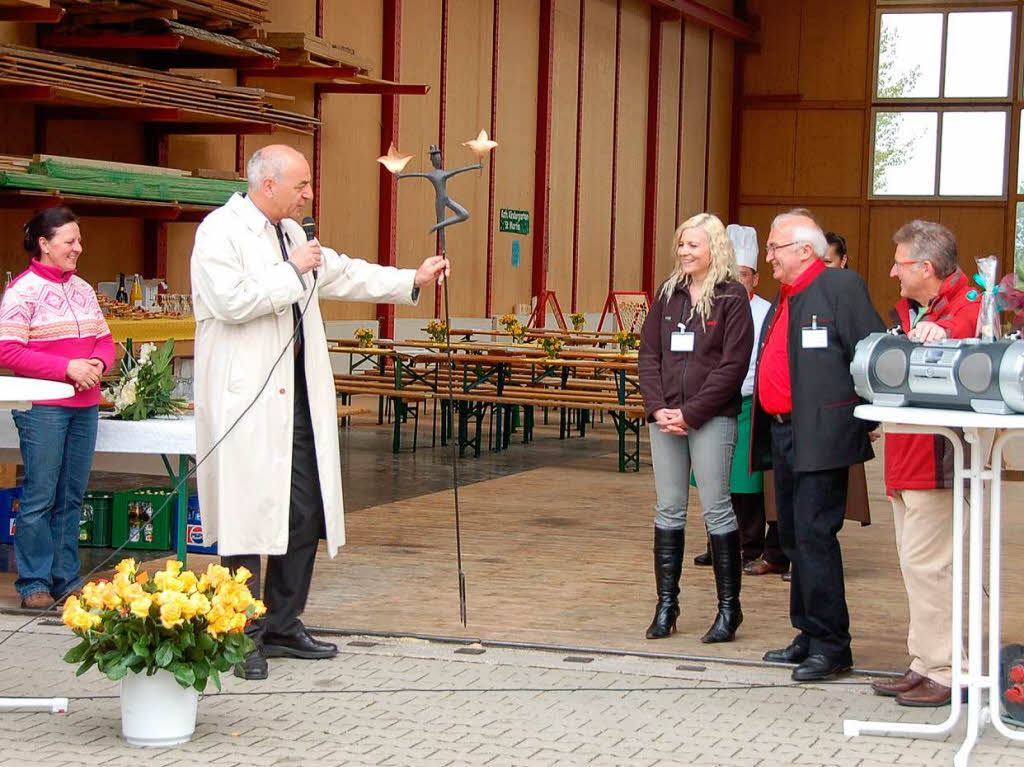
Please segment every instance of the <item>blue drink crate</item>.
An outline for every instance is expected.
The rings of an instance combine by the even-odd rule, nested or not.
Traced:
[[[186,522],[186,537],[187,549],[188,553],[217,554],[217,544],[204,545],[205,540],[202,520],[199,507],[198,495],[190,495],[188,499]]]
[[[0,543],[13,543],[16,524],[16,517],[19,510],[22,493],[22,486],[17,486],[12,488],[0,489]]]

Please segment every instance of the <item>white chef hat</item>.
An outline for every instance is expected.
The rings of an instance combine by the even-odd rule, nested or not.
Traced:
[[[726,232],[734,246],[738,266],[744,266],[756,271],[758,267],[758,253],[757,234],[754,227],[731,224],[726,227]]]

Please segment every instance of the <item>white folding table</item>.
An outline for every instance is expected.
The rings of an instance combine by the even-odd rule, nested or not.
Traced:
[[[56,400],[74,397],[75,391],[71,384],[46,380],[5,376],[0,378],[0,412],[12,425],[9,409],[29,409],[33,400]],[[66,713],[68,706],[68,698],[0,698],[0,711],[17,710],[40,710],[52,713]]]
[[[1000,415],[941,409],[860,405],[853,411],[857,418],[882,423],[886,432],[942,435],[951,441],[954,451],[953,513],[952,692],[949,716],[942,723],[926,724],[845,720],[843,733],[848,736],[863,734],[897,734],[913,736],[938,736],[950,732],[962,715],[961,688],[967,689],[967,726],[964,742],[954,758],[954,767],[965,767],[982,728],[990,721],[1001,734],[1014,741],[1024,741],[1024,733],[1013,731],[1003,723],[1000,714],[1000,532],[1002,451],[1007,441],[1024,436],[1024,415]],[[989,613],[989,653],[988,674],[984,673],[983,623],[984,485],[985,480],[990,480]],[[963,487],[965,478],[970,483],[967,657],[969,670],[963,675],[961,663],[963,644],[964,498]],[[991,469],[986,468],[988,447],[996,430],[1002,431],[992,445]],[[964,441],[970,451],[968,471],[964,471]],[[962,428],[963,440],[956,431]]]

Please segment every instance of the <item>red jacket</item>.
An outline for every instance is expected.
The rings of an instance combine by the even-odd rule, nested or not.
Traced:
[[[885,478],[887,493],[891,496],[894,490],[922,490],[952,487],[953,471],[953,450],[947,438],[937,435],[887,434],[885,438]],[[946,330],[949,338],[969,338],[975,336],[980,303],[967,297],[970,286],[967,276],[959,268],[944,280],[937,295],[928,305],[925,313],[919,321],[933,322]],[[906,333],[911,329],[911,312],[916,313],[920,308],[919,304],[903,297],[894,309],[895,318]]]

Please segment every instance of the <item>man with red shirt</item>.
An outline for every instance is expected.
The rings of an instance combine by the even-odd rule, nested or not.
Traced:
[[[766,661],[799,663],[791,678],[799,682],[829,679],[853,667],[841,553],[837,535],[843,524],[849,466],[872,459],[873,455],[868,434],[873,425],[854,417],[853,410],[859,402],[849,368],[858,340],[885,328],[871,302],[864,280],[852,270],[827,269],[822,259],[828,249],[824,233],[808,211],[798,210],[776,216],[767,241],[767,260],[782,288],[764,323],[755,380],[751,457],[752,469],[773,469],[780,541],[793,569],[790,600],[790,622],[800,632],[787,648],[766,652]]]
[[[873,682],[875,693],[895,697],[897,703],[908,706],[929,707],[949,705],[951,696],[952,551],[953,547],[952,512],[953,448],[947,438],[936,435],[887,434],[885,438],[885,477],[887,491],[893,506],[896,543],[910,610],[910,622],[907,642],[912,664],[902,678]],[[951,231],[940,224],[915,220],[900,228],[893,237],[896,248],[890,276],[899,280],[901,299],[894,308],[895,320],[909,338],[923,342],[975,337],[979,303],[968,298],[969,280],[958,264],[957,244]]]

